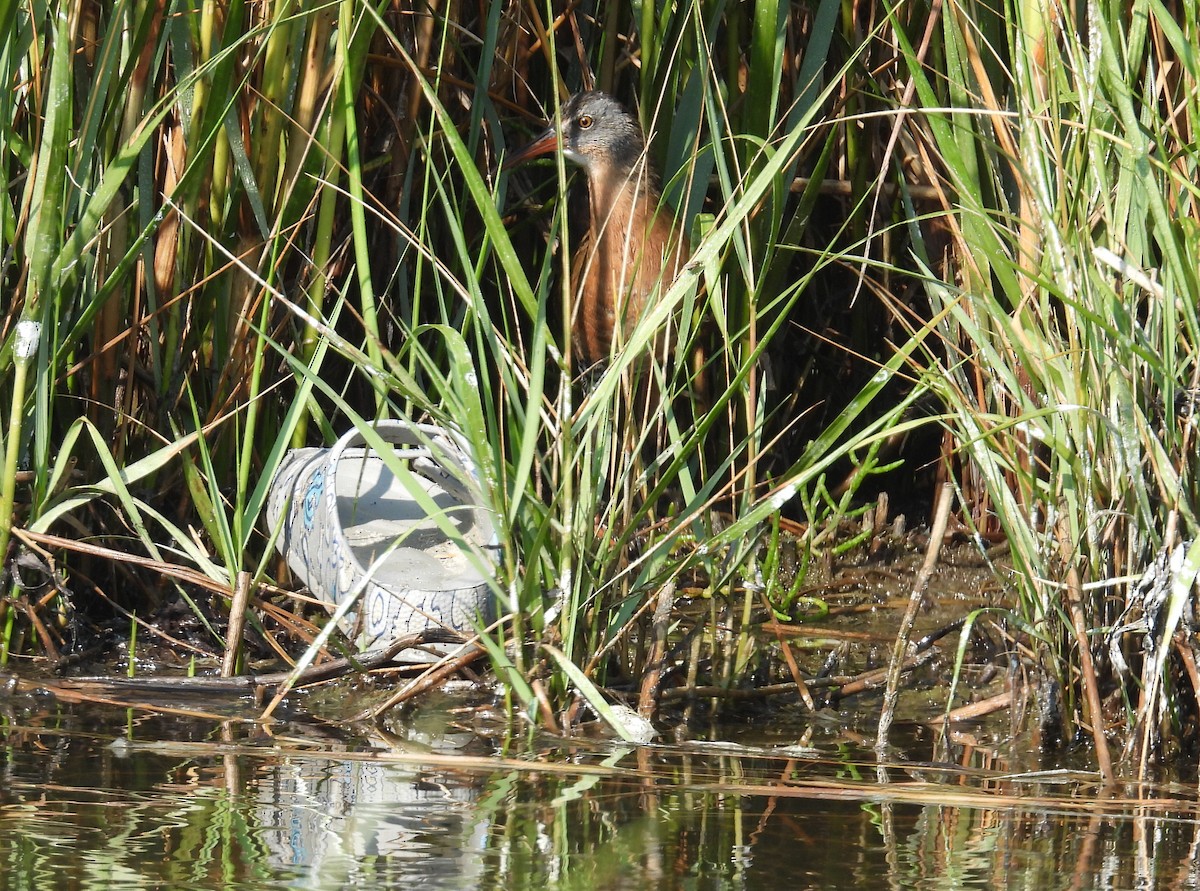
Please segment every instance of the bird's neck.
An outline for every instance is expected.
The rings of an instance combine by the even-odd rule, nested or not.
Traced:
[[[657,181],[643,157],[632,166],[589,172],[588,183],[592,231],[604,238],[627,237],[632,225],[646,226],[656,213],[660,200],[660,194]]]

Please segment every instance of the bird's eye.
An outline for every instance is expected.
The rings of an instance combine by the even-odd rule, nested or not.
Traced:
[[[583,130],[589,129],[593,126],[594,120],[592,116],[584,114],[577,119],[578,126]]]

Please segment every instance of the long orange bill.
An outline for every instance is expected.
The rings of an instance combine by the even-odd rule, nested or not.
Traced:
[[[558,140],[556,130],[550,127],[529,143],[507,158],[502,166],[502,169],[509,169],[526,161],[554,153],[558,148]]]

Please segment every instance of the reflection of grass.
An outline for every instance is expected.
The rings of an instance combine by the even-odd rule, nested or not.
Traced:
[[[258,888],[343,886],[392,887],[440,876],[487,888],[657,887],[696,882],[766,888],[782,880],[808,887],[876,886],[883,875],[895,887],[961,883],[963,876],[1003,874],[1031,887],[1059,887],[1066,862],[1074,876],[1098,871],[1088,832],[1047,832],[1047,826],[1086,826],[1118,836],[1145,817],[1147,798],[1097,797],[1087,777],[1039,772],[1033,752],[998,771],[910,762],[917,780],[883,786],[863,780],[875,766],[865,752],[845,747],[833,759],[750,746],[702,747],[618,752],[577,739],[560,749],[512,744],[503,758],[455,753],[444,712],[424,709],[404,722],[411,731],[408,747],[329,756],[327,738],[296,727],[269,747],[226,728],[225,739],[209,733],[215,723],[148,720],[112,746],[94,740],[73,720],[13,747],[12,791],[26,797],[0,811],[0,864],[10,887]],[[1130,833],[1103,853],[1103,866],[1125,873],[1186,871],[1193,824],[1179,819],[1160,821],[1162,844],[1140,849]],[[1183,800],[1158,803],[1174,811],[1187,807]],[[170,734],[188,735],[193,741],[163,741]],[[36,752],[49,743],[56,757]]]
[[[1134,578],[1158,552],[1194,535],[1191,425],[1173,409],[1200,384],[1196,376],[1195,35],[1156,6],[1132,22],[1098,5],[1087,44],[1035,4],[1002,19],[978,4],[948,8],[944,21],[900,10],[847,21],[840,3],[714,7],[699,0],[626,19],[624,4],[607,4],[591,40],[602,87],[639,102],[669,199],[694,226],[694,255],[597,380],[571,383],[571,339],[561,289],[568,251],[549,252],[519,200],[544,201],[551,242],[563,240],[565,173],[494,174],[502,147],[520,139],[512,99],[528,108],[528,84],[553,108],[566,87],[544,63],[575,52],[555,31],[533,47],[539,11],[494,7],[494,18],[378,17],[369,5],[269,10],[267,19],[171,16],[152,6],[97,20],[87,42],[67,6],[34,23],[18,8],[4,32],[9,114],[0,116],[5,242],[13,245],[0,372],[9,390],[0,489],[0,540],[7,541],[9,520],[192,564],[218,583],[268,575],[274,559],[256,528],[273,471],[290,445],[329,443],[337,432],[383,414],[432,419],[464,433],[504,541],[496,594],[510,616],[491,652],[525,710],[561,721],[581,690],[562,666],[572,664],[600,691],[640,679],[659,640],[678,641],[679,624],[652,625],[680,579],[700,579],[713,608],[676,658],[691,682],[731,685],[778,665],[747,627],[753,610],[792,613],[810,555],[854,542],[831,540],[870,492],[913,488],[915,467],[939,461],[936,447],[900,466],[895,443],[940,422],[942,471],[956,482],[963,521],[1009,539],[1017,569],[1012,589],[1039,668],[1058,680],[1066,725],[1092,726],[1104,765],[1103,732],[1138,731],[1143,757],[1189,721],[1162,724],[1155,691],[1195,660],[1182,638],[1166,663],[1141,662],[1141,631],[1112,641],[1132,674],[1114,675],[1100,630],[1116,624]],[[74,590],[130,587],[109,565],[80,558],[57,570]],[[1171,652],[1195,560],[1184,561],[1154,635]],[[1099,690],[1141,672],[1145,699],[1100,713]],[[36,355],[13,350],[17,320],[42,324]],[[660,362],[638,358],[670,322],[675,344]],[[779,515],[798,523],[798,555],[782,559]]]

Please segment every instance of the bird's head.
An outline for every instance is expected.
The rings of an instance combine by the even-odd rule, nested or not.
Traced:
[[[564,157],[591,173],[601,170],[631,171],[642,157],[646,148],[640,124],[619,102],[609,95],[598,91],[588,91],[574,94],[561,108],[560,126],[552,125],[532,141],[509,158],[504,165],[507,169],[528,160],[553,153],[561,145]]]

